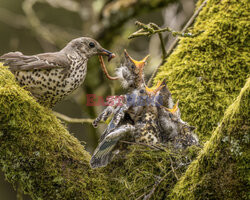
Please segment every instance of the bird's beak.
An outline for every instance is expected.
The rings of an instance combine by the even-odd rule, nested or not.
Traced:
[[[136,67],[140,69],[143,69],[146,63],[147,58],[148,60],[149,55],[146,56],[146,57],[139,61],[134,60],[132,57],[131,58],[125,49],[124,52],[124,53],[126,57],[128,57],[131,62],[133,62]]]
[[[116,56],[115,55],[115,54],[105,49],[101,49],[99,53],[99,55],[103,55],[108,56],[108,61],[109,61]]]
[[[170,108],[165,108],[165,109],[173,114],[175,114],[178,109],[179,100],[177,100],[176,104],[172,107],[174,108],[168,109]]]
[[[146,86],[146,91],[148,95],[153,96],[151,95],[156,95],[158,91],[159,91],[165,86],[161,84],[163,83],[160,81],[158,81],[157,85],[153,87],[149,88]]]

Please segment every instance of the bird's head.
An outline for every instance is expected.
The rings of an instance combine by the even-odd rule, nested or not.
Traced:
[[[185,148],[188,146],[194,145],[198,145],[199,143],[198,138],[194,131],[195,127],[190,125],[186,122],[181,119],[181,114],[178,105],[178,100],[172,109],[161,106],[159,109],[160,123],[165,133],[165,136],[167,136],[167,140],[172,142],[176,148]]]
[[[139,61],[135,60],[128,54],[126,50],[124,50],[125,59],[125,63],[128,69],[129,70],[134,74],[135,74],[141,79],[143,79],[143,73],[144,67],[149,56],[150,55],[148,55],[141,60]]]
[[[122,82],[123,86],[126,88],[128,87],[133,88],[137,88],[142,84],[144,83],[144,74],[143,72],[146,61],[149,56],[147,56],[141,60],[139,61],[134,60],[127,52],[125,49],[124,53],[125,57],[124,63],[120,66],[122,67],[118,68],[116,73]]]
[[[74,50],[75,50],[81,55],[83,55],[90,59],[91,56],[98,55],[103,55],[108,56],[108,57],[109,62],[111,59],[115,57],[115,54],[105,49],[95,40],[91,38],[87,37],[81,37],[73,40],[66,46],[68,46]]]

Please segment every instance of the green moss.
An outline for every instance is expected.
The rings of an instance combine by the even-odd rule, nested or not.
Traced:
[[[193,158],[193,156],[196,157],[199,150],[199,148],[192,148],[192,155],[189,150],[181,151],[172,150],[168,148],[162,148],[165,150],[155,150],[148,147],[137,145],[130,145],[127,150],[120,152],[119,154],[110,165],[100,171],[109,175],[108,183],[109,191],[106,197],[108,199],[136,199],[147,195],[155,188],[151,199],[165,199],[168,194],[176,183],[178,178],[183,174]]]
[[[50,110],[41,106],[23,89],[18,86],[14,79],[12,74],[6,69],[0,66],[0,141],[0,166],[8,181],[14,184],[19,183],[23,189],[25,193],[29,194],[33,199],[118,199],[135,198],[141,195],[150,193],[156,182],[163,178],[154,194],[154,198],[164,198],[177,181],[176,177],[180,177],[187,167],[191,160],[197,153],[197,149],[188,150],[184,152],[174,152],[169,149],[163,151],[153,150],[147,147],[132,145],[129,146],[127,151],[121,152],[115,160],[106,168],[94,170],[90,169],[89,164],[90,155],[84,149],[80,142],[70,135],[55,117]]]
[[[164,151],[154,150],[141,146],[130,145],[127,150],[120,153],[118,157],[106,168],[95,170],[90,169],[89,164],[90,155],[84,149],[84,148],[77,139],[70,135],[51,112],[50,110],[41,106],[31,97],[27,91],[17,85],[11,72],[5,68],[0,66],[0,140],[0,165],[8,181],[14,184],[19,183],[25,192],[35,199],[126,199],[129,195],[132,199],[140,195],[149,193],[155,184],[160,178],[164,177],[155,192],[154,197],[163,197],[167,194],[177,181],[176,176],[180,177],[187,167],[191,160],[197,153],[197,149],[183,152],[172,152],[169,148]],[[177,168],[174,173],[171,164],[173,168]]]
[[[193,28],[188,31],[196,33],[202,30],[205,32],[194,38],[182,38],[179,45],[172,55],[168,58],[166,63],[161,67],[155,81],[165,78],[167,79],[168,86],[174,98],[180,100],[180,106],[184,120],[197,127],[199,136],[205,141],[209,138],[212,131],[221,119],[226,109],[233,101],[243,86],[249,73],[249,30],[250,26],[248,17],[249,15],[249,2],[246,0],[209,0],[207,4],[202,10],[197,18]]]
[[[95,173],[90,169],[89,164],[90,155],[85,150],[78,140],[68,133],[52,113],[51,111],[39,105],[24,89],[20,88],[14,80],[14,78],[10,71],[0,66],[0,146],[0,166],[8,181],[14,184],[19,183],[23,189],[25,193],[29,194],[34,199],[97,199],[105,190],[105,179],[100,175]]]
[[[36,199],[134,199],[150,193],[154,187],[156,182],[160,180],[151,199],[166,199],[169,194],[169,199],[247,199],[246,185],[250,173],[245,173],[249,167],[249,151],[246,146],[249,141],[249,135],[244,134],[249,131],[247,99],[249,92],[249,81],[235,102],[226,112],[221,124],[215,131],[198,158],[186,169],[191,161],[196,157],[198,148],[192,147],[185,152],[175,152],[170,149],[163,151],[156,151],[145,147],[131,145],[128,151],[121,152],[107,168],[92,170],[89,166],[89,155],[80,144],[78,140],[71,136],[50,111],[36,103],[34,99],[23,89],[16,84],[13,75],[6,69],[0,66],[0,166],[9,182],[15,184],[19,182],[24,191]],[[179,98],[184,120],[198,127],[199,135],[204,137],[205,142],[222,118],[227,107],[231,104],[238,94],[248,75],[248,66],[249,62],[248,49],[249,44],[248,33],[249,26],[248,19],[247,1],[225,0],[210,0],[198,17],[192,30],[193,34],[203,29],[205,32],[195,38],[183,38],[176,50],[162,67],[156,79],[167,78],[169,87],[175,99]]]
[[[196,160],[189,167],[185,174],[177,184],[170,195],[170,199],[188,199],[192,200],[205,199],[249,199],[250,192],[247,187],[249,183],[250,177],[249,166],[250,168],[250,159],[249,140],[250,138],[249,125],[250,85],[250,77],[246,84],[233,104],[226,110],[222,121],[212,135],[211,139],[206,144],[203,150]]]
[[[247,5],[247,1],[220,1],[210,0],[199,15],[191,32],[196,33],[201,30],[205,30],[205,32],[195,38],[186,38],[182,39],[178,47],[161,68],[155,80],[156,83],[159,79],[166,78],[170,89],[175,99],[180,99],[180,105],[184,120],[197,127],[199,136],[205,141],[208,140],[211,134],[221,120],[225,111],[228,107],[235,99],[244,85],[248,74],[248,70],[249,58],[248,53],[249,39],[247,38],[249,26],[247,18],[248,14],[246,9]],[[246,194],[246,178],[238,178],[238,175],[246,173],[246,165],[237,163],[237,159],[247,159],[238,157],[231,161],[231,155],[224,148],[219,156],[219,151],[211,152],[210,157],[203,161],[202,166],[198,171],[194,168],[190,169],[190,175],[187,180],[197,176],[210,167],[215,170],[198,177],[198,183],[193,185],[182,186],[181,181],[175,186],[177,180],[171,168],[171,164],[169,156],[173,154],[170,150],[156,153],[132,146],[130,153],[119,153],[120,159],[116,159],[103,171],[110,174],[109,184],[110,190],[110,194],[109,198],[120,199],[128,198],[135,199],[142,195],[149,194],[158,177],[166,177],[157,187],[152,199],[224,199],[223,195],[229,199],[240,197],[244,198]],[[236,135],[234,140],[231,140],[232,146],[229,152],[233,151],[235,155],[240,155],[242,152],[240,147],[241,135],[238,140]],[[185,154],[179,152],[174,155],[174,163],[175,167],[184,161]],[[187,154],[190,160],[194,159],[198,153],[196,147],[190,147]],[[188,164],[176,171],[178,177],[182,176]],[[191,165],[199,167],[200,163],[196,160]],[[215,167],[221,162],[222,165],[218,168]],[[248,136],[243,136],[247,142]],[[196,187],[195,193],[191,188]],[[190,191],[193,195],[187,195]],[[224,142],[221,147],[225,146]],[[211,141],[210,145],[214,145]]]

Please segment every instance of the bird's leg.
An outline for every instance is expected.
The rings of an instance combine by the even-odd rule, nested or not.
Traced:
[[[96,128],[99,122],[102,121],[106,121],[111,114],[113,114],[114,110],[114,107],[113,106],[109,106],[94,120],[95,121],[91,124]]]

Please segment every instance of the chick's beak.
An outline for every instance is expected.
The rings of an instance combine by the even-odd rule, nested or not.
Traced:
[[[173,114],[175,114],[178,109],[179,100],[177,100],[176,104],[172,107],[174,108],[168,109],[170,108],[165,108],[165,109]]]
[[[139,61],[134,60],[132,57],[130,57],[126,50],[124,50],[125,56],[129,58],[130,61],[134,63],[134,65],[138,68],[143,68],[144,67],[149,56],[148,54],[146,57]]]
[[[115,54],[105,49],[101,49],[99,53],[99,55],[103,55],[108,56],[108,61],[109,61],[116,56],[115,55]]]
[[[160,81],[158,81],[157,85],[151,88],[148,88],[146,85],[146,91],[148,95],[156,95],[158,91],[159,91],[165,86],[161,84],[163,83]]]

